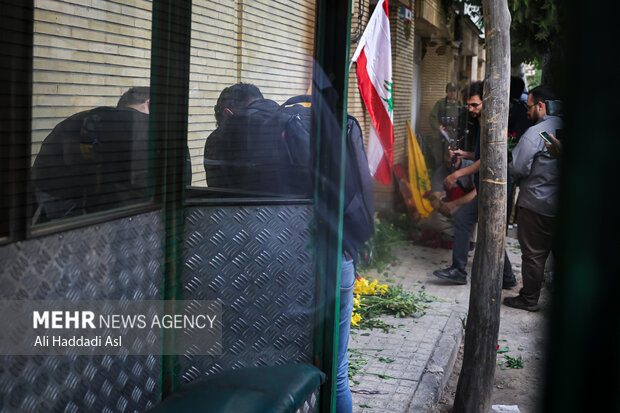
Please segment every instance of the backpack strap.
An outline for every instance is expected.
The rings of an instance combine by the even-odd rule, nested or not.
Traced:
[[[300,95],[289,98],[284,104],[281,105],[282,107],[301,103],[311,103],[312,101],[312,95]]]

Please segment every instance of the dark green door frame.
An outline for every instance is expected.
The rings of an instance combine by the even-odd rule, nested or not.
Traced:
[[[163,210],[164,235],[163,254],[164,261],[163,300],[178,300],[182,298],[182,288],[181,284],[184,213],[183,205],[186,144],[188,125],[189,78],[191,27],[191,0],[153,0],[152,26],[151,95],[151,127],[156,147],[156,182],[160,184]],[[179,369],[178,357],[162,355],[162,377],[161,390],[164,398],[176,390],[179,385],[178,373]],[[171,354],[174,343],[174,336],[164,335],[163,354]]]
[[[347,94],[350,37],[350,10],[351,2],[347,0],[322,0],[317,2],[315,59],[322,73],[315,66],[313,89],[313,105],[320,106],[315,111],[319,118],[315,124],[317,180],[315,198],[317,226],[316,228],[315,263],[318,284],[317,327],[315,338],[315,364],[328,375],[328,382],[321,387],[319,402],[319,409],[324,412],[335,411],[336,376],[339,322],[342,238],[343,198],[344,185],[345,147]],[[328,119],[321,119],[326,112],[334,115],[338,124],[339,137],[327,136],[335,131],[329,127]],[[330,191],[321,179],[327,182],[338,183],[338,191]],[[323,74],[330,84],[328,88],[322,81]],[[340,164],[334,164],[333,159],[340,159]],[[335,138],[340,142],[332,142]]]

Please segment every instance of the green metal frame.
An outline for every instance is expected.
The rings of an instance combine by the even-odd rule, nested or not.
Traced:
[[[151,99],[150,105],[152,116],[151,130],[155,137],[156,157],[160,158],[163,153],[163,170],[157,170],[156,182],[162,182],[162,193],[164,232],[163,254],[164,258],[163,291],[163,300],[182,300],[182,290],[181,286],[184,209],[183,205],[184,191],[185,150],[188,125],[189,75],[190,57],[191,21],[191,0],[155,0],[153,4],[152,21]],[[162,355],[162,379],[161,386],[162,396],[167,397],[179,387],[179,372],[178,357]],[[164,335],[163,354],[173,354],[174,335]]]
[[[317,183],[315,195],[316,205],[326,205],[329,214],[337,214],[337,220],[317,220],[315,262],[319,286],[318,296],[320,301],[317,305],[317,330],[315,336],[315,362],[328,376],[328,381],[321,389],[319,403],[320,411],[335,411],[336,380],[339,321],[342,243],[343,194],[344,188],[345,148],[346,118],[349,52],[350,44],[350,1],[343,0],[337,1],[321,0],[317,4],[315,60],[330,80],[338,98],[334,103],[328,95],[313,99],[314,102],[330,102],[334,105],[330,110],[339,120],[341,132],[340,141],[340,165],[332,165],[329,151],[334,149],[321,133],[321,118],[317,123],[316,137],[317,159],[316,172],[332,182],[339,182],[340,191],[337,196]],[[337,222],[337,231],[332,227],[328,222]],[[317,108],[316,113],[323,113],[322,108]],[[313,90],[315,96],[323,91]]]
[[[191,27],[191,0],[154,0],[152,13],[151,100],[152,125],[151,132],[155,146],[155,203],[144,207],[151,210],[161,204],[165,231],[162,254],[164,258],[163,300],[178,300],[182,298],[181,278],[185,195],[184,171],[187,132]],[[318,222],[315,235],[315,260],[319,287],[314,363],[329,375],[329,385],[323,386],[320,396],[320,410],[325,411],[335,410],[335,386],[338,337],[341,245],[342,231],[344,151],[341,151],[342,164],[335,166],[329,162],[328,142],[321,139],[319,118],[316,139],[318,173],[334,182],[340,182],[341,190],[339,194],[332,194],[317,185],[314,202],[326,205],[330,214],[336,214],[337,230],[323,222]],[[8,94],[10,104],[14,106],[14,96],[25,98],[20,100],[24,106],[15,109],[20,115],[11,116],[10,121],[19,122],[18,126],[3,129],[17,132],[13,135],[3,134],[3,141],[11,151],[11,163],[7,172],[9,180],[3,188],[8,190],[7,198],[13,203],[9,206],[11,229],[9,242],[27,237],[26,192],[13,186],[28,180],[30,142],[22,138],[30,135],[32,39],[25,42],[24,53],[13,51],[9,57],[22,60],[8,67],[10,74],[21,73],[23,78],[10,83],[20,85],[21,89]],[[316,61],[330,79],[338,97],[335,101],[326,96],[322,101],[331,106],[329,110],[337,115],[341,126],[346,123],[346,107],[350,17],[350,0],[319,0],[316,5]],[[177,356],[162,356],[161,394],[164,398],[179,388],[179,369]],[[43,228],[36,236],[80,226],[86,226],[108,219],[114,215],[105,215],[58,227]],[[23,20],[28,27],[21,31],[32,38],[33,4],[29,1],[28,14]],[[174,337],[166,337],[163,344],[164,350],[173,348]],[[14,71],[23,62],[28,70]],[[344,146],[344,127],[340,144]],[[294,200],[304,203],[308,200]]]

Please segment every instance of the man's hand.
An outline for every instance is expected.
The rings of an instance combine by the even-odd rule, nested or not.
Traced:
[[[422,196],[425,198],[429,200],[431,204],[431,206],[435,209],[439,209],[439,208],[441,204],[440,196],[441,198],[441,193],[437,192],[428,191]]]
[[[545,141],[544,143],[547,149],[547,151],[552,158],[559,159],[561,156],[561,142],[557,139],[551,134],[549,134],[549,138],[551,139],[552,143],[550,144]]]
[[[456,150],[454,150],[453,153],[457,155],[459,159],[466,159],[473,160],[474,158],[474,152],[469,152],[458,149]]]
[[[444,202],[439,209],[442,214],[449,217],[453,214],[452,213],[456,207],[453,200],[448,202]]]
[[[456,183],[460,177],[459,172],[461,170],[457,170],[446,177],[443,181],[444,188],[447,190],[451,189]]]

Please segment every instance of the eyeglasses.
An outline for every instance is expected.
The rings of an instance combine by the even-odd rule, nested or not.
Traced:
[[[467,103],[467,106],[470,107],[474,108],[474,109],[481,105],[481,103]]]
[[[526,105],[528,109],[528,111],[532,109],[531,108],[535,107],[537,104],[535,103],[536,104],[530,105],[526,104]]]

